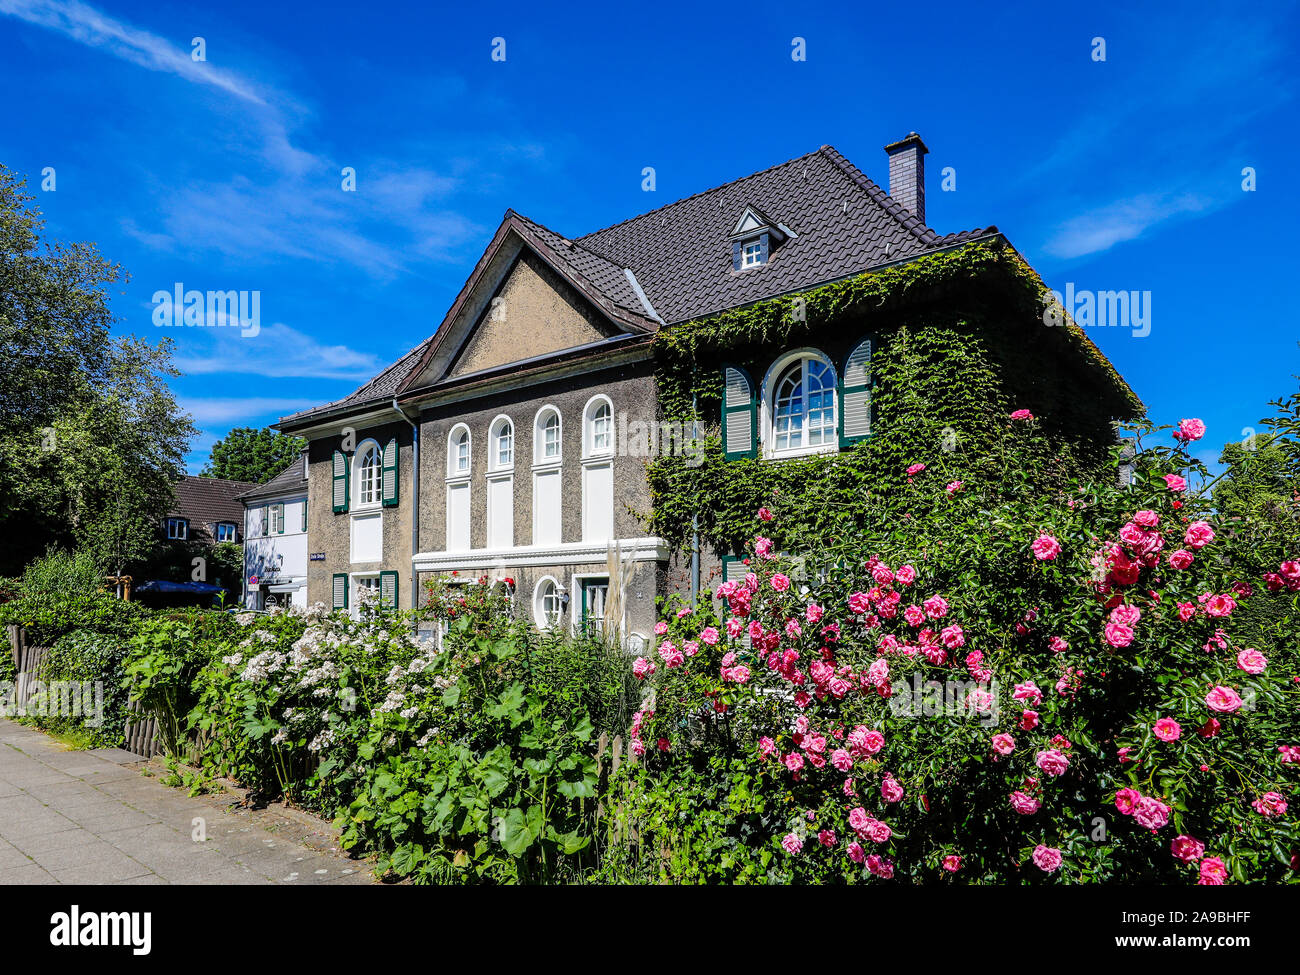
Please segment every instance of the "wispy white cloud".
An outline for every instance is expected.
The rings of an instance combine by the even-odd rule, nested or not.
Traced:
[[[255,425],[259,419],[268,417],[279,418],[320,404],[311,399],[267,397],[189,398],[181,397],[178,406],[193,417],[195,423],[201,427],[233,425]],[[195,449],[210,449],[211,442],[204,447]]]
[[[349,380],[359,386],[374,376],[387,364],[372,354],[358,351],[343,345],[323,344],[308,334],[281,323],[275,323],[262,328],[257,335],[243,336],[237,328],[209,327],[175,328],[162,329],[178,344],[174,362],[182,373],[192,375],[237,374],[255,375],[270,378],[308,378]],[[319,404],[311,402],[303,404],[302,409]]]
[[[254,83],[233,72],[193,59],[191,51],[181,49],[164,38],[127,24],[77,0],[0,0],[0,13],[16,17],[29,23],[57,31],[85,45],[101,49],[114,56],[151,70],[173,74],[193,82],[216,87],[252,104],[266,105],[267,101]]]
[[[1202,213],[1222,205],[1206,196],[1190,192],[1165,194],[1146,194],[1114,201],[1070,219],[1059,226],[1043,247],[1048,253],[1061,258],[1073,258],[1106,250],[1118,243],[1135,239],[1154,226],[1184,215]]]

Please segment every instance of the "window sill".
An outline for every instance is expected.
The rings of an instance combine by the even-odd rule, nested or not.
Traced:
[[[840,449],[838,443],[833,443],[814,447],[802,448],[780,451],[768,450],[763,451],[763,459],[776,461],[839,453]]]

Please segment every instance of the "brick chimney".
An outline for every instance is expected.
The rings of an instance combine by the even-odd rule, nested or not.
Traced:
[[[924,155],[929,151],[916,131],[911,132],[906,138],[883,147],[889,157],[889,195],[898,203],[925,224],[925,200]]]

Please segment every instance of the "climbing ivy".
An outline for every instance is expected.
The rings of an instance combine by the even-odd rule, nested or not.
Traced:
[[[1006,243],[982,241],[813,289],[663,329],[656,338],[660,405],[666,419],[699,420],[704,438],[703,461],[695,465],[682,457],[664,457],[648,465],[653,506],[649,529],[682,549],[695,530],[714,551],[737,554],[751,534],[754,510],[780,503],[782,532],[804,549],[811,543],[834,544],[863,527],[864,520],[890,516],[913,463],[926,463],[929,477],[958,466],[996,478],[1006,416],[1019,407],[1033,410],[1046,437],[1029,474],[1045,482],[1104,463],[1115,438],[1113,420],[1141,415],[1141,404],[1075,323],[1049,328],[1042,321],[1044,284]],[[742,365],[758,382],[776,357],[792,347],[815,346],[837,362],[865,335],[873,336],[871,437],[844,452],[782,461],[724,460],[719,425],[723,362]]]

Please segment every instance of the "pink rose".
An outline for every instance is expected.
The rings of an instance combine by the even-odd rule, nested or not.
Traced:
[[[1219,857],[1207,857],[1200,862],[1198,885],[1224,885],[1228,876],[1228,871],[1225,863]]]
[[[1262,816],[1266,818],[1276,817],[1285,814],[1288,804],[1282,795],[1276,792],[1271,791],[1262,795],[1252,803],[1253,808]]]
[[[1066,755],[1056,749],[1046,749],[1037,753],[1035,761],[1037,766],[1051,776],[1058,776],[1064,773],[1070,764]]]
[[[886,586],[894,580],[894,572],[886,564],[880,563],[874,566],[871,570],[872,577],[877,586]]]
[[[1041,702],[1042,698],[1042,691],[1038,689],[1033,681],[1027,681],[1023,683],[1015,685],[1012,696],[1014,700],[1024,701],[1030,704],[1037,704]]]
[[[1153,731],[1156,737],[1161,740],[1167,742],[1172,742],[1178,740],[1181,735],[1181,727],[1174,719],[1165,717],[1158,719],[1153,726]]]
[[[923,463],[914,463],[908,467],[906,472],[909,477],[913,476],[922,472],[926,469],[926,465]]]
[[[763,736],[759,741],[759,751],[762,758],[767,759],[777,752],[775,742],[769,737]]]
[[[1132,520],[1144,528],[1155,528],[1159,523],[1159,516],[1157,512],[1149,509],[1142,509],[1135,513]]]
[[[773,518],[773,513],[766,507],[759,507],[757,514],[759,519],[765,522],[770,522]]]
[[[1010,419],[1017,421],[1028,421],[1034,419],[1033,414],[1027,409],[1017,409],[1010,414]]]
[[[1244,703],[1240,697],[1233,689],[1220,685],[1213,688],[1206,696],[1205,700],[1207,705],[1211,710],[1222,713],[1229,713],[1237,711]]]
[[[716,645],[719,641],[720,635],[718,631],[715,627],[709,626],[702,630],[700,636],[700,640],[706,644],[711,646]]]
[[[654,633],[658,636],[662,636],[668,632],[668,624],[664,621],[657,621],[654,627]]]
[[[1022,730],[1032,730],[1039,725],[1039,714],[1032,710],[1024,710],[1018,723],[1018,727]]]
[[[918,606],[913,605],[907,607],[903,614],[905,621],[910,625],[914,627],[920,627],[925,621],[924,611]]]
[[[789,752],[783,759],[785,765],[790,772],[796,772],[802,769],[804,764],[804,759],[801,753],[795,752]]]
[[[847,847],[847,852],[851,860],[856,863],[860,864],[864,862],[865,858],[865,853],[862,847],[858,842],[854,841],[849,843]]]
[[[1236,660],[1239,668],[1252,675],[1263,673],[1266,668],[1268,660],[1257,649],[1244,649],[1238,653]]]
[[[1034,850],[1032,856],[1033,862],[1042,870],[1047,873],[1055,872],[1062,865],[1062,855],[1059,849],[1039,844]]]
[[[1129,788],[1119,789],[1116,796],[1115,804],[1118,811],[1125,815],[1132,815],[1136,808],[1138,802],[1142,797],[1140,793],[1133,789]]]
[[[760,558],[765,558],[769,557],[772,547],[772,541],[766,537],[758,536],[755,540],[755,554]]]
[[[789,577],[781,573],[777,573],[773,575],[771,582],[773,589],[778,592],[784,592],[788,590],[790,586],[790,581]]]
[[[656,669],[656,665],[642,657],[637,657],[633,664],[633,673],[638,679],[642,679],[654,673]]]
[[[1134,630],[1125,624],[1112,622],[1106,625],[1104,632],[1104,638],[1106,643],[1115,648],[1122,648],[1130,645],[1134,637]]]
[[[1191,566],[1194,561],[1194,557],[1193,553],[1185,549],[1178,549],[1169,555],[1168,560],[1170,567],[1176,570],[1183,570]]]
[[[1113,608],[1109,616],[1110,621],[1116,623],[1132,627],[1140,620],[1141,612],[1138,607],[1126,604],[1122,604]]]
[[[832,765],[838,770],[846,773],[851,770],[853,763],[853,759],[850,753],[846,749],[840,748],[833,751],[830,760]]]
[[[1236,607],[1235,599],[1225,594],[1214,594],[1202,599],[1206,615],[1213,617],[1228,617]]]
[[[804,841],[796,834],[792,832],[787,834],[781,841],[781,845],[789,854],[794,855],[802,851]]]
[[[1036,558],[1040,560],[1054,560],[1059,554],[1061,550],[1061,545],[1055,537],[1047,534],[1041,534],[1032,544],[1031,548]]]
[[[960,480],[949,482],[945,487],[946,492],[953,495],[963,489],[963,484]]]
[[[1206,429],[1205,423],[1198,419],[1181,419],[1173,435],[1175,439],[1185,443],[1197,440],[1204,436]]]
[[[1204,845],[1189,835],[1179,835],[1171,842],[1171,851],[1174,857],[1185,863],[1192,863],[1198,861],[1204,854]]]
[[[1202,548],[1214,540],[1215,534],[1209,523],[1199,520],[1189,525],[1184,536],[1184,543],[1194,549]]]
[[[923,608],[926,615],[933,619],[938,619],[943,617],[948,613],[949,605],[943,597],[938,595],[934,595],[923,601]]]
[[[1002,755],[1010,755],[1016,746],[1013,738],[1010,734],[1000,733],[992,737],[992,746],[994,751]]]
[[[859,591],[851,594],[848,600],[848,604],[851,611],[856,614],[862,614],[866,612],[870,609],[870,601],[867,594]]]
[[[1171,810],[1169,806],[1151,797],[1143,796],[1138,800],[1132,816],[1146,829],[1157,830],[1167,824]]]
[[[940,639],[947,648],[955,650],[965,645],[964,632],[961,626],[954,624],[943,629],[940,634]]]
[[[1300,764],[1300,746],[1288,745],[1279,745],[1278,750],[1280,754],[1280,760],[1281,764]]]
[[[1168,490],[1177,493],[1185,492],[1187,486],[1187,481],[1182,477],[1175,474],[1168,474],[1163,476]]]
[[[1059,636],[1055,636],[1050,639],[1049,646],[1054,653],[1062,653],[1069,649],[1069,643]]]
[[[1021,791],[1014,791],[1009,798],[1010,804],[1015,811],[1022,815],[1031,815],[1037,812],[1041,805],[1040,801],[1032,797]]]
[[[830,847],[834,845],[836,841],[836,834],[831,830],[822,829],[818,834],[818,842],[825,847]]]
[[[892,776],[887,774],[882,782],[881,791],[882,798],[889,803],[894,803],[900,801],[903,797],[905,793],[901,786]]]
[[[896,574],[896,580],[902,585],[907,586],[912,584],[915,579],[915,569],[910,565],[902,565],[898,570]]]
[[[962,860],[960,856],[956,855],[948,855],[943,858],[942,866],[945,871],[952,873],[958,872],[961,868],[962,864]]]

